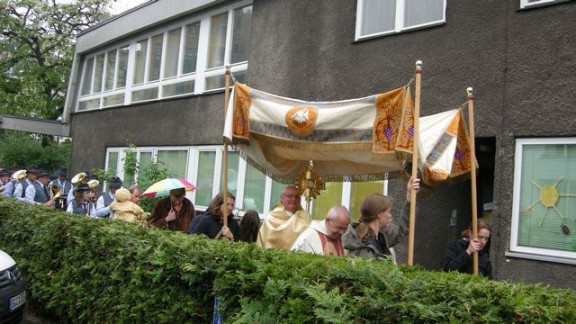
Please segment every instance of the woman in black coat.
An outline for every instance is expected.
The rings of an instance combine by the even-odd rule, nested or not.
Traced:
[[[221,193],[214,197],[210,203],[208,208],[204,214],[205,215],[199,222],[196,227],[192,230],[191,234],[203,234],[212,239],[217,239],[224,237],[230,240],[240,240],[240,228],[232,213],[235,201],[235,196],[228,192],[227,197],[228,227],[223,227],[223,220],[221,208],[223,204],[223,194]]]
[[[484,219],[480,218],[477,222],[478,226],[478,234],[475,239],[472,234],[472,223],[469,229],[464,231],[461,239],[449,243],[446,248],[445,255],[442,261],[442,267],[444,271],[451,271],[455,270],[464,273],[473,274],[473,253],[478,251],[478,270],[479,274],[492,279],[492,267],[488,253],[489,248],[490,228],[488,224]]]

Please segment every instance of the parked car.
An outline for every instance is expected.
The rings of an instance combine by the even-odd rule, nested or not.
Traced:
[[[22,319],[26,302],[26,289],[25,282],[14,260],[6,253],[0,249],[0,323],[19,323]]]

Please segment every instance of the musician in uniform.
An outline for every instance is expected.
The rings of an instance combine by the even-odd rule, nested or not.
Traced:
[[[47,172],[43,171],[39,171],[36,175],[36,179],[27,185],[24,196],[23,201],[29,204],[35,204],[37,205],[42,204],[46,206],[52,206],[53,202],[50,198],[47,187],[49,180],[49,176]],[[28,180],[31,178],[29,176]]]
[[[75,199],[74,190],[77,187],[81,184],[87,184],[90,179],[90,174],[87,172],[82,172],[75,175],[72,179],[71,184],[73,185],[72,190],[69,190],[67,196],[66,194],[68,204],[73,200]]]
[[[17,201],[26,202],[25,197],[27,187],[33,184],[37,179],[38,172],[36,169],[30,168],[26,170],[25,178],[23,179],[19,179],[17,184],[16,184],[13,196]],[[34,196],[32,196],[31,201],[32,201]]]
[[[8,187],[11,182],[10,179],[11,173],[9,169],[0,169],[0,193],[7,196],[12,194],[13,188],[12,186],[12,191],[9,192],[11,193],[6,194],[6,190],[9,189]]]
[[[79,184],[73,191],[74,198],[69,203],[66,212],[79,215],[92,217],[92,218],[96,217],[96,212],[95,205],[90,201],[89,196],[92,189],[86,184]]]
[[[57,172],[58,178],[51,181],[50,185],[58,188],[62,196],[66,197],[72,188],[72,186],[71,182],[67,180],[67,175],[68,175],[66,170],[60,170]]]
[[[115,198],[115,192],[122,187],[122,181],[119,177],[115,177],[110,179],[108,186],[109,187],[109,191],[102,194],[98,199],[96,205],[96,217],[103,218],[110,218],[110,210],[109,206]]]

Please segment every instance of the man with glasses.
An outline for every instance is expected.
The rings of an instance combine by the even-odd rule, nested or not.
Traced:
[[[290,250],[293,244],[300,234],[308,228],[311,218],[308,212],[302,209],[300,202],[300,193],[298,188],[294,186],[287,186],[283,191],[281,195],[280,206],[271,211],[264,221],[258,233],[257,244],[262,247],[286,250]]]
[[[348,228],[351,220],[348,210],[342,206],[333,206],[328,212],[324,221],[313,221],[310,225],[298,238],[292,246],[291,250],[323,255],[327,255],[344,256],[344,250],[341,238]]]

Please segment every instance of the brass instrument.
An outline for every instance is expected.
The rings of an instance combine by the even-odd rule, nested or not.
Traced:
[[[77,174],[71,179],[71,183],[74,185],[77,185],[83,182],[86,177],[86,173],[82,172]]]
[[[50,184],[49,187],[50,196],[50,200],[54,202],[54,207],[57,209],[65,209],[65,203],[66,199],[64,197],[60,197],[63,195],[62,189],[57,186],[53,184]]]
[[[19,170],[13,173],[12,178],[13,180],[17,180],[20,181],[25,179],[27,171],[24,168],[23,170]]]
[[[23,180],[26,178],[26,170],[20,170],[12,174],[12,180],[22,181]],[[0,193],[2,193],[5,189],[7,184],[4,184],[4,185],[0,187]]]
[[[91,194],[89,198],[87,216],[91,216],[90,213],[90,204],[91,204],[95,205],[98,198],[98,195],[99,181],[95,179],[88,181],[88,183],[87,183],[91,190]]]

